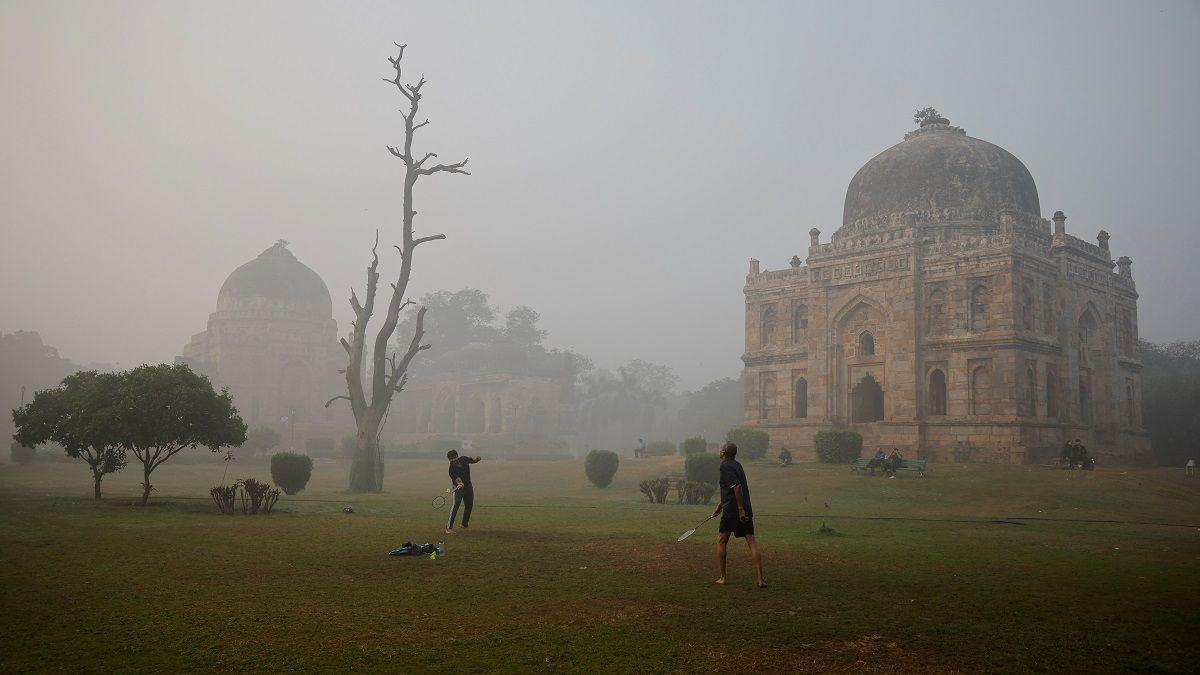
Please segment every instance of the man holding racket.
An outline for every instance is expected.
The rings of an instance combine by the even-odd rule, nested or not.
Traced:
[[[741,464],[736,459],[737,447],[734,443],[728,442],[721,448],[720,455],[721,459],[719,484],[721,495],[721,502],[713,512],[713,516],[721,515],[719,530],[716,544],[719,572],[719,577],[715,583],[723,586],[726,582],[726,568],[727,546],[730,536],[746,539],[757,576],[757,585],[761,588],[767,587],[763,573],[761,557],[754,534],[753,513],[745,472]]]
[[[457,451],[451,450],[446,454],[449,461],[449,475],[454,493],[454,501],[445,530],[445,534],[454,534],[454,524],[460,505],[465,504],[461,524],[462,529],[467,529],[473,506],[473,489],[470,473],[470,465],[481,461],[481,457],[470,458],[465,456],[460,457]]]

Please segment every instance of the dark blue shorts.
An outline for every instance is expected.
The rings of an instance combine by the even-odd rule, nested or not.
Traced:
[[[727,516],[722,516],[719,527],[719,533],[731,533],[736,538],[740,538],[754,534],[754,527],[752,517],[748,518],[746,522],[742,522],[736,515],[731,517]]]

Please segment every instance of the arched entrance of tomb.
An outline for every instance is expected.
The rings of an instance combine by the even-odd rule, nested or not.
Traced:
[[[867,295],[859,293],[849,298],[834,315],[830,342],[832,349],[830,407],[829,416],[840,423],[866,423],[881,420],[885,417],[885,405],[883,391],[886,387],[890,316],[884,305]]]
[[[464,417],[464,427],[463,431],[467,433],[483,433],[485,430],[485,414],[483,401],[477,398],[472,398],[465,404]]]
[[[488,425],[488,433],[500,433],[502,430],[502,416],[503,412],[501,398],[497,396],[492,398],[491,410]]]
[[[853,388],[851,392],[851,422],[856,423],[865,423],[878,421],[883,419],[883,391],[880,383],[868,372]]]
[[[456,407],[453,395],[447,395],[440,404],[436,420],[435,431],[438,433],[455,433],[455,423]]]

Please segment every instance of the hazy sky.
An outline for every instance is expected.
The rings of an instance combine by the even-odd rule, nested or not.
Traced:
[[[474,176],[439,176],[418,186],[419,232],[444,231],[450,239],[424,247],[417,260],[414,291],[481,287],[502,307],[528,303],[541,312],[552,344],[582,351],[606,367],[637,357],[674,366],[688,388],[741,370],[744,276],[751,256],[773,270],[806,251],[810,227],[821,228],[823,242],[840,224],[846,184],[858,168],[913,127],[913,109],[932,104],[971,135],[999,144],[1023,160],[1037,181],[1044,216],[1064,209],[1070,232],[1092,241],[1100,228],[1111,231],[1114,254],[1133,257],[1143,337],[1158,340],[1199,338],[1200,226],[1200,5],[1163,2],[616,3],[52,2],[0,2],[0,330],[33,329],[75,361],[170,361],[205,324],[225,276],[279,238],[327,281],[344,331],[349,286],[361,284],[373,228],[398,239],[401,167],[383,146],[398,139],[398,94],[384,82],[393,40],[408,43],[409,72],[429,76],[423,107],[433,122],[417,143],[449,160],[469,154]]]

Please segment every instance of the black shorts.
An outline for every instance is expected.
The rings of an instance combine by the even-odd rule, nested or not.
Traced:
[[[740,538],[754,534],[754,527],[752,517],[748,518],[746,522],[742,522],[737,516],[728,517],[722,516],[719,527],[719,533],[732,533],[735,538]]]

